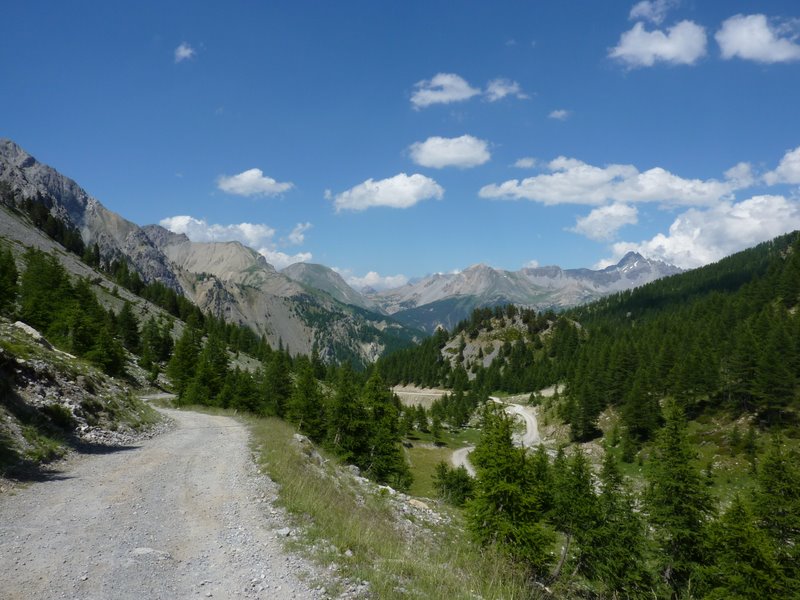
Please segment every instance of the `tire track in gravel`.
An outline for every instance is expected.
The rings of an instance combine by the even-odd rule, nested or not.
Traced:
[[[175,429],[137,446],[110,450],[106,454],[81,457],[69,464],[64,472],[48,481],[35,483],[0,500],[0,594],[4,599],[53,598],[114,599],[241,598],[321,598],[325,594],[297,576],[314,571],[303,559],[284,552],[274,530],[283,525],[268,506],[275,489],[265,491],[265,478],[258,476],[250,456],[247,428],[228,417],[161,409],[178,424]]]

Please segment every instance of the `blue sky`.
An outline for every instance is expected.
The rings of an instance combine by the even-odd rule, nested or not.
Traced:
[[[527,264],[602,267],[631,249],[690,268],[800,226],[800,5],[795,1],[512,1],[484,2],[73,2],[15,3],[4,8],[5,29],[0,39],[0,133],[78,182],[111,209],[140,224],[160,222],[197,240],[238,239],[260,250],[279,268],[295,260],[309,260],[337,268],[354,284],[391,285],[432,272],[457,270],[479,262],[514,270]]]

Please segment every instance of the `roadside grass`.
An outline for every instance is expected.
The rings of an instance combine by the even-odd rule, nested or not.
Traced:
[[[436,493],[433,482],[436,467],[440,462],[444,462],[451,466],[451,458],[453,451],[464,446],[475,445],[480,437],[480,429],[469,427],[455,431],[443,429],[438,443],[430,432],[426,433],[417,431],[410,432],[406,439],[412,444],[412,448],[406,448],[406,454],[409,461],[414,480],[409,490],[410,495],[431,498],[436,498]]]
[[[452,449],[444,447],[422,447],[416,446],[406,450],[414,479],[409,490],[409,495],[431,498],[437,497],[433,479],[436,467],[440,462],[444,462],[451,466]]]
[[[369,582],[370,598],[418,598],[450,600],[482,598],[531,599],[531,590],[523,571],[489,548],[482,550],[467,539],[459,512],[449,511],[450,524],[438,525],[415,524],[410,528],[392,507],[390,494],[372,485],[363,486],[342,469],[336,459],[328,456],[324,466],[313,465],[293,441],[294,428],[281,420],[247,418],[253,433],[253,444],[259,454],[261,466],[280,486],[279,501],[298,521],[302,530],[302,547],[324,565],[334,562],[339,565],[341,574],[352,580]],[[408,529],[419,529],[418,533],[412,534]]]

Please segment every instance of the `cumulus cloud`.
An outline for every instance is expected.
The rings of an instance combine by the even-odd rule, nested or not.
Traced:
[[[394,288],[402,286],[408,283],[408,277],[402,274],[384,276],[374,271],[369,271],[365,276],[357,276],[349,269],[341,269],[333,267],[333,270],[340,274],[346,282],[350,286],[357,290],[367,287],[380,291],[381,290]]]
[[[652,66],[657,62],[665,62],[671,64],[691,65],[706,54],[706,35],[704,27],[690,21],[684,20],[669,28],[665,34],[662,30],[647,31],[643,23],[639,22],[630,30],[622,34],[617,46],[609,50],[609,56],[620,61],[631,68]]]
[[[523,157],[514,162],[513,166],[517,168],[528,169],[535,167],[537,163],[536,159],[532,157]]]
[[[411,102],[416,110],[435,104],[445,104],[467,100],[481,93],[479,89],[471,87],[466,80],[456,74],[450,73],[439,73],[429,80],[422,80],[415,84],[415,90],[411,97]]]
[[[565,109],[558,109],[550,112],[548,117],[552,119],[564,121],[570,116],[571,112]]]
[[[533,259],[526,262],[523,266],[523,268],[528,268],[532,269],[537,268],[541,265],[540,264],[538,260]]]
[[[253,168],[232,176],[220,176],[217,180],[217,185],[219,189],[227,193],[244,196],[259,196],[257,195],[270,196],[280,194],[292,188],[293,184],[289,182],[281,183],[270,177],[264,175],[261,169]]]
[[[307,252],[303,252],[292,255],[287,254],[270,247],[262,247],[257,251],[266,258],[266,260],[278,270],[280,270],[292,264],[303,262],[309,262],[313,257],[311,253]]]
[[[424,200],[433,198],[440,199],[444,196],[444,189],[434,180],[420,174],[407,175],[406,173],[401,173],[390,178],[376,181],[371,178],[356,186],[339,194],[334,194],[326,189],[326,199],[332,199],[337,212],[344,210],[361,211],[371,207],[384,206],[396,208],[408,208]]]
[[[411,102],[414,109],[419,110],[434,104],[446,104],[465,101],[481,94],[488,102],[494,102],[510,96],[520,99],[526,99],[531,97],[524,92],[518,82],[504,78],[496,78],[488,82],[485,90],[473,87],[462,77],[453,73],[439,73],[429,80],[421,80],[414,85],[415,89],[411,96]]]
[[[430,137],[423,142],[416,142],[409,147],[411,158],[416,164],[437,169],[452,166],[462,168],[470,168],[486,163],[491,157],[487,142],[469,135],[464,135],[456,138]]]
[[[613,256],[599,263],[600,268],[615,263],[628,251],[636,251],[645,256],[665,261],[683,268],[695,268],[718,260],[728,255],[796,229],[800,228],[800,202],[776,195],[761,195],[736,203],[725,201],[707,210],[691,209],[678,216],[670,227],[667,235],[659,234],[652,238],[638,243],[620,242],[613,245]]]
[[[629,14],[630,20],[640,20],[649,21],[658,25],[663,21],[669,11],[679,4],[679,0],[643,0],[633,6]]]
[[[800,45],[796,43],[797,35],[796,28],[787,23],[783,24],[771,25],[766,16],[762,14],[744,15],[738,14],[724,21],[719,31],[715,34],[715,38],[720,47],[722,58],[726,59],[739,58],[764,63],[790,62],[800,59]]]
[[[726,179],[732,183],[739,189],[749,187],[755,183],[755,177],[752,170],[752,166],[746,162],[741,162],[729,169],[724,173]]]
[[[776,169],[765,174],[764,181],[769,185],[773,185],[781,183],[800,184],[800,146],[792,150],[788,151],[784,156]]]
[[[309,221],[304,223],[298,223],[293,229],[288,237],[288,242],[294,245],[299,245],[304,243],[305,239],[305,233],[313,226]]]
[[[250,223],[246,222],[228,225],[210,224],[204,219],[199,219],[186,215],[180,215],[162,219],[159,225],[175,233],[184,234],[191,240],[197,242],[237,241],[252,247],[257,247],[271,240],[275,234],[275,230],[266,224]]]
[[[739,182],[729,179],[722,181],[714,180],[684,179],[657,166],[641,173],[634,165],[613,164],[602,167],[593,166],[579,160],[561,156],[548,163],[548,168],[551,172],[520,180],[514,179],[498,184],[485,185],[479,192],[480,197],[491,199],[525,199],[540,202],[546,205],[569,204],[601,205],[611,202],[627,203],[654,202],[677,205],[710,205],[744,186]]]
[[[174,59],[175,63],[179,63],[192,58],[196,55],[195,49],[187,43],[183,41],[174,51]]]
[[[487,88],[484,93],[487,100],[491,102],[497,101],[509,95],[521,99],[527,99],[530,97],[523,92],[519,84],[515,81],[502,78],[498,78],[490,81],[487,85]]]
[[[575,226],[568,230],[597,241],[606,241],[614,238],[620,228],[626,225],[638,223],[638,211],[636,207],[619,203],[594,209],[586,216],[577,218]]]

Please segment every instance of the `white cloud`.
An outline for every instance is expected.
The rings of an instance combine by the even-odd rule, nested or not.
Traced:
[[[630,20],[642,20],[649,21],[658,25],[663,21],[668,11],[679,4],[679,0],[643,0],[634,5],[631,10],[629,16]]]
[[[722,58],[729,59],[736,57],[747,60],[765,63],[787,62],[800,60],[800,45],[796,43],[797,33],[791,25],[787,24],[772,27],[768,21],[766,16],[762,14],[744,15],[739,14],[732,17],[723,22],[720,30],[714,36],[720,47]],[[781,36],[787,34],[786,38]]]
[[[305,239],[305,232],[312,228],[312,225],[309,221],[304,223],[298,223],[293,229],[288,237],[288,242],[294,245],[299,245],[304,243]]]
[[[373,270],[361,277],[357,276],[349,269],[341,269],[334,267],[333,270],[340,274],[345,280],[347,284],[357,290],[369,287],[379,291],[403,286],[409,282],[408,277],[402,274],[383,276]]]
[[[249,223],[245,222],[231,225],[209,224],[205,219],[199,219],[186,215],[180,215],[162,219],[159,225],[175,233],[184,234],[191,240],[197,242],[238,241],[253,247],[263,244],[267,241],[272,239],[275,234],[275,230],[265,224]]]
[[[532,157],[523,157],[514,162],[513,166],[517,168],[528,169],[535,167],[537,163],[536,159]]]
[[[548,117],[552,119],[564,121],[571,115],[571,111],[564,109],[558,109],[550,112]]]
[[[260,169],[254,168],[232,176],[222,176],[218,177],[217,182],[218,188],[227,193],[245,196],[252,196],[261,195],[268,196],[280,194],[292,188],[293,184],[289,182],[281,183],[270,177],[264,175]]]
[[[730,179],[723,181],[714,180],[684,179],[657,166],[641,173],[634,165],[613,164],[602,167],[593,166],[576,159],[559,157],[547,164],[551,173],[538,175],[521,180],[514,179],[498,184],[485,185],[479,192],[480,197],[492,199],[525,199],[540,202],[546,205],[570,204],[601,205],[610,202],[632,203],[645,202],[656,202],[675,205],[709,205],[730,195],[734,191],[743,187],[741,183]]]
[[[523,268],[527,268],[534,269],[539,267],[540,265],[539,261],[538,261],[534,259],[527,261],[523,266]]]
[[[420,174],[407,175],[403,172],[390,178],[377,181],[370,179],[350,189],[335,195],[326,193],[326,198],[332,198],[337,212],[344,210],[361,211],[371,207],[384,206],[396,208],[408,208],[424,200],[433,198],[442,199],[445,190],[434,180]]]
[[[456,74],[448,73],[439,73],[429,80],[423,80],[415,84],[416,89],[411,97],[412,104],[416,110],[435,104],[445,104],[467,100],[481,93],[479,89],[471,87],[466,80]]]
[[[568,230],[597,241],[603,241],[613,239],[616,235],[619,229],[626,225],[638,223],[638,211],[636,207],[619,203],[610,205],[594,209],[584,217],[578,217],[575,226]]]
[[[278,251],[273,240],[276,233],[274,229],[265,224],[243,223],[224,225],[218,224],[210,224],[204,219],[199,219],[186,215],[180,215],[162,219],[159,225],[173,232],[185,234],[192,242],[216,242],[237,241],[257,250],[271,264],[279,269],[297,262],[306,262],[312,260],[312,253],[304,252],[291,255]],[[297,225],[289,237],[290,241],[298,229],[307,226],[303,231],[311,227],[310,223]]]
[[[752,167],[749,163],[741,162],[729,169],[724,173],[726,179],[740,189],[752,186],[756,180],[752,170]]]
[[[647,31],[641,22],[636,23],[632,29],[622,34],[618,45],[609,51],[609,56],[622,62],[631,68],[648,66],[652,66],[657,62],[661,61],[673,64],[691,65],[706,54],[706,33],[703,27],[686,19],[669,28],[666,33],[659,30]]]
[[[530,97],[522,91],[518,82],[502,78],[498,78],[490,81],[487,85],[487,89],[484,93],[487,100],[493,102],[510,95],[520,99],[527,99]]]
[[[311,261],[313,257],[311,253],[307,252],[303,252],[292,255],[287,254],[270,247],[262,247],[257,251],[266,258],[266,260],[278,270],[280,270],[292,264]]]
[[[602,266],[615,263],[629,251],[636,251],[651,258],[655,258],[685,268],[693,268],[714,262],[726,256],[793,230],[800,228],[800,203],[782,196],[762,195],[737,203],[723,202],[712,208],[705,210],[691,209],[678,216],[670,227],[668,235],[661,234],[640,243],[620,242],[613,245],[613,257],[600,262]]]
[[[773,171],[768,172],[764,176],[764,181],[769,185],[774,185],[780,183],[800,184],[800,146],[792,150],[788,151],[783,157],[778,167]]]
[[[174,51],[174,59],[175,63],[179,63],[192,58],[196,55],[195,49],[187,43],[183,41]]]
[[[464,135],[456,138],[430,137],[423,142],[416,142],[409,147],[411,158],[416,164],[437,169],[452,166],[463,168],[470,168],[486,163],[491,157],[487,142],[469,135]]]

